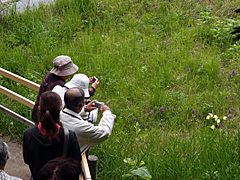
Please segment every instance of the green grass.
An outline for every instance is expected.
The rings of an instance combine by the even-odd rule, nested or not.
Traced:
[[[91,149],[89,154],[96,154],[99,158],[98,179],[124,179],[121,175],[129,173],[131,166],[122,161],[127,158],[137,161],[137,167],[143,161],[153,179],[239,179],[239,117],[239,53],[240,45],[230,33],[234,27],[240,25],[239,15],[233,11],[238,7],[238,1],[193,1],[158,1],[148,0],[116,1],[74,0],[68,1],[58,0],[55,5],[42,6],[32,11],[28,10],[21,14],[14,11],[9,15],[5,15],[0,21],[0,59],[1,67],[28,79],[40,84],[47,70],[52,68],[51,61],[58,55],[69,55],[75,64],[79,66],[79,73],[85,73],[88,77],[95,76],[99,78],[100,83],[94,98],[107,104],[117,116],[112,134],[108,140]],[[1,131],[21,138],[27,127],[1,113],[1,120],[0,127]],[[0,84],[34,101],[38,93],[1,76]],[[32,110],[2,95],[0,103],[30,119]],[[231,108],[233,118],[221,122],[223,127],[213,130],[205,122],[209,112],[217,115],[221,118],[228,115]],[[234,68],[236,75],[231,74]],[[160,112],[160,106],[165,109]],[[131,178],[142,179],[137,176]],[[194,109],[196,114],[191,114]]]

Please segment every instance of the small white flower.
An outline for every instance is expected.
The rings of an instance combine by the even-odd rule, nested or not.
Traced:
[[[217,122],[218,125],[220,123],[220,119],[218,119]]]
[[[212,117],[216,119],[214,120],[217,121],[218,117],[219,116],[215,115]]]
[[[101,36],[104,37],[104,35]]]
[[[206,119],[210,119],[210,115],[209,114],[206,118]]]
[[[9,124],[13,126],[13,122],[12,122]]]
[[[212,119],[213,115],[213,114],[209,113],[209,114]]]
[[[214,130],[215,128],[215,126],[213,124],[210,128]]]
[[[225,116],[224,115],[223,120],[227,120],[227,116]]]

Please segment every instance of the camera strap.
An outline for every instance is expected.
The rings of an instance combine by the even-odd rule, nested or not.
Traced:
[[[64,109],[62,112],[71,116],[80,120],[82,120],[82,119],[74,115],[64,111]]]

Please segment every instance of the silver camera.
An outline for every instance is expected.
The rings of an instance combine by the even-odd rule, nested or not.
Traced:
[[[102,109],[102,103],[100,102],[96,102],[94,103],[96,108],[101,109]]]

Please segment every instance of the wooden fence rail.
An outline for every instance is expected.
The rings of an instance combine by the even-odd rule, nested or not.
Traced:
[[[24,78],[10,72],[2,68],[0,68],[0,75],[4,76],[15,81],[24,85],[29,88],[33,89],[37,91],[39,90],[40,85],[30,81]],[[2,86],[0,86],[0,93],[4,94],[9,97],[31,108],[33,108],[33,107],[35,103],[32,101],[8,89]],[[28,126],[31,127],[35,126],[35,124],[31,121],[20,115],[1,105],[0,106],[0,111],[6,114]],[[81,162],[83,174],[81,174],[80,179],[80,180],[87,179],[85,180],[90,180],[92,179],[91,176],[86,155],[84,152],[82,155],[82,162]]]

